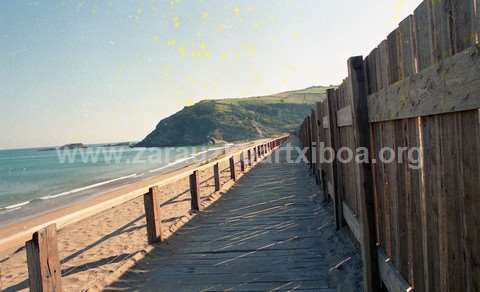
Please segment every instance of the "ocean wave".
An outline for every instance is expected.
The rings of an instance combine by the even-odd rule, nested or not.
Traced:
[[[25,202],[18,203],[4,207],[0,207],[0,211],[5,211],[9,210],[12,211],[14,209],[20,209],[21,207],[31,203],[30,199],[29,201],[25,201]]]
[[[39,198],[41,200],[47,200],[65,196],[75,193],[105,185],[114,182],[134,177],[138,176],[137,175],[136,173],[129,175],[105,181],[82,187],[68,191],[53,195],[44,196]]]

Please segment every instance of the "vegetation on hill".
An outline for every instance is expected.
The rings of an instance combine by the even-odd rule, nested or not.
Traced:
[[[285,92],[273,95],[256,97],[209,100],[204,100],[185,108],[171,116],[162,120],[148,136],[135,146],[142,147],[150,147],[196,145],[225,141],[229,142],[254,139],[294,131],[305,117],[311,110],[314,103],[323,99],[328,87],[316,86],[307,89]]]

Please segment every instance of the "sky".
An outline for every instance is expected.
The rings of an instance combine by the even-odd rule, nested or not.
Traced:
[[[319,85],[338,85],[347,74],[346,61],[352,55],[367,55],[420,4],[420,0],[216,0],[114,0],[24,1],[0,1],[0,149],[12,148],[63,145],[69,143],[98,143],[142,140],[160,120],[201,99],[256,96]]]

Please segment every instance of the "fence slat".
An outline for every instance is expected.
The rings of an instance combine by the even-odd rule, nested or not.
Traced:
[[[417,73],[425,69],[430,66],[433,62],[433,47],[432,49],[433,41],[432,30],[433,30],[430,17],[431,1],[425,0],[416,8],[414,12],[415,32],[415,54],[417,58]]]
[[[415,67],[414,44],[413,21],[413,17],[414,16],[410,15],[402,21],[399,25],[399,40],[400,66],[401,70],[400,79],[404,79],[414,74],[415,74]]]
[[[144,194],[144,206],[146,218],[147,234],[148,241],[150,245],[151,244],[162,241],[162,223],[161,218],[160,199],[160,195],[157,186],[150,188],[148,193]]]
[[[26,242],[27,261],[29,278],[29,283],[30,291],[35,292],[62,292],[61,275],[61,269],[58,251],[57,241],[56,224],[52,224],[38,231],[33,234],[32,240]]]
[[[438,63],[443,59],[448,57],[452,55],[453,51],[452,42],[452,38],[453,38],[449,22],[450,21],[451,9],[450,0],[430,0],[432,9],[431,8],[431,12],[433,27],[433,57],[434,63]]]

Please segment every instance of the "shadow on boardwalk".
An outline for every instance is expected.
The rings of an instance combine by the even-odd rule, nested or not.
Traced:
[[[344,231],[337,232],[333,221],[332,206],[323,202],[323,196],[303,164],[287,164],[282,154],[280,164],[262,163],[242,178],[235,187],[226,194],[214,205],[197,216],[167,241],[155,246],[154,250],[106,290],[111,291],[300,291],[361,291],[362,284],[361,261],[359,251],[353,244],[350,236]]]

